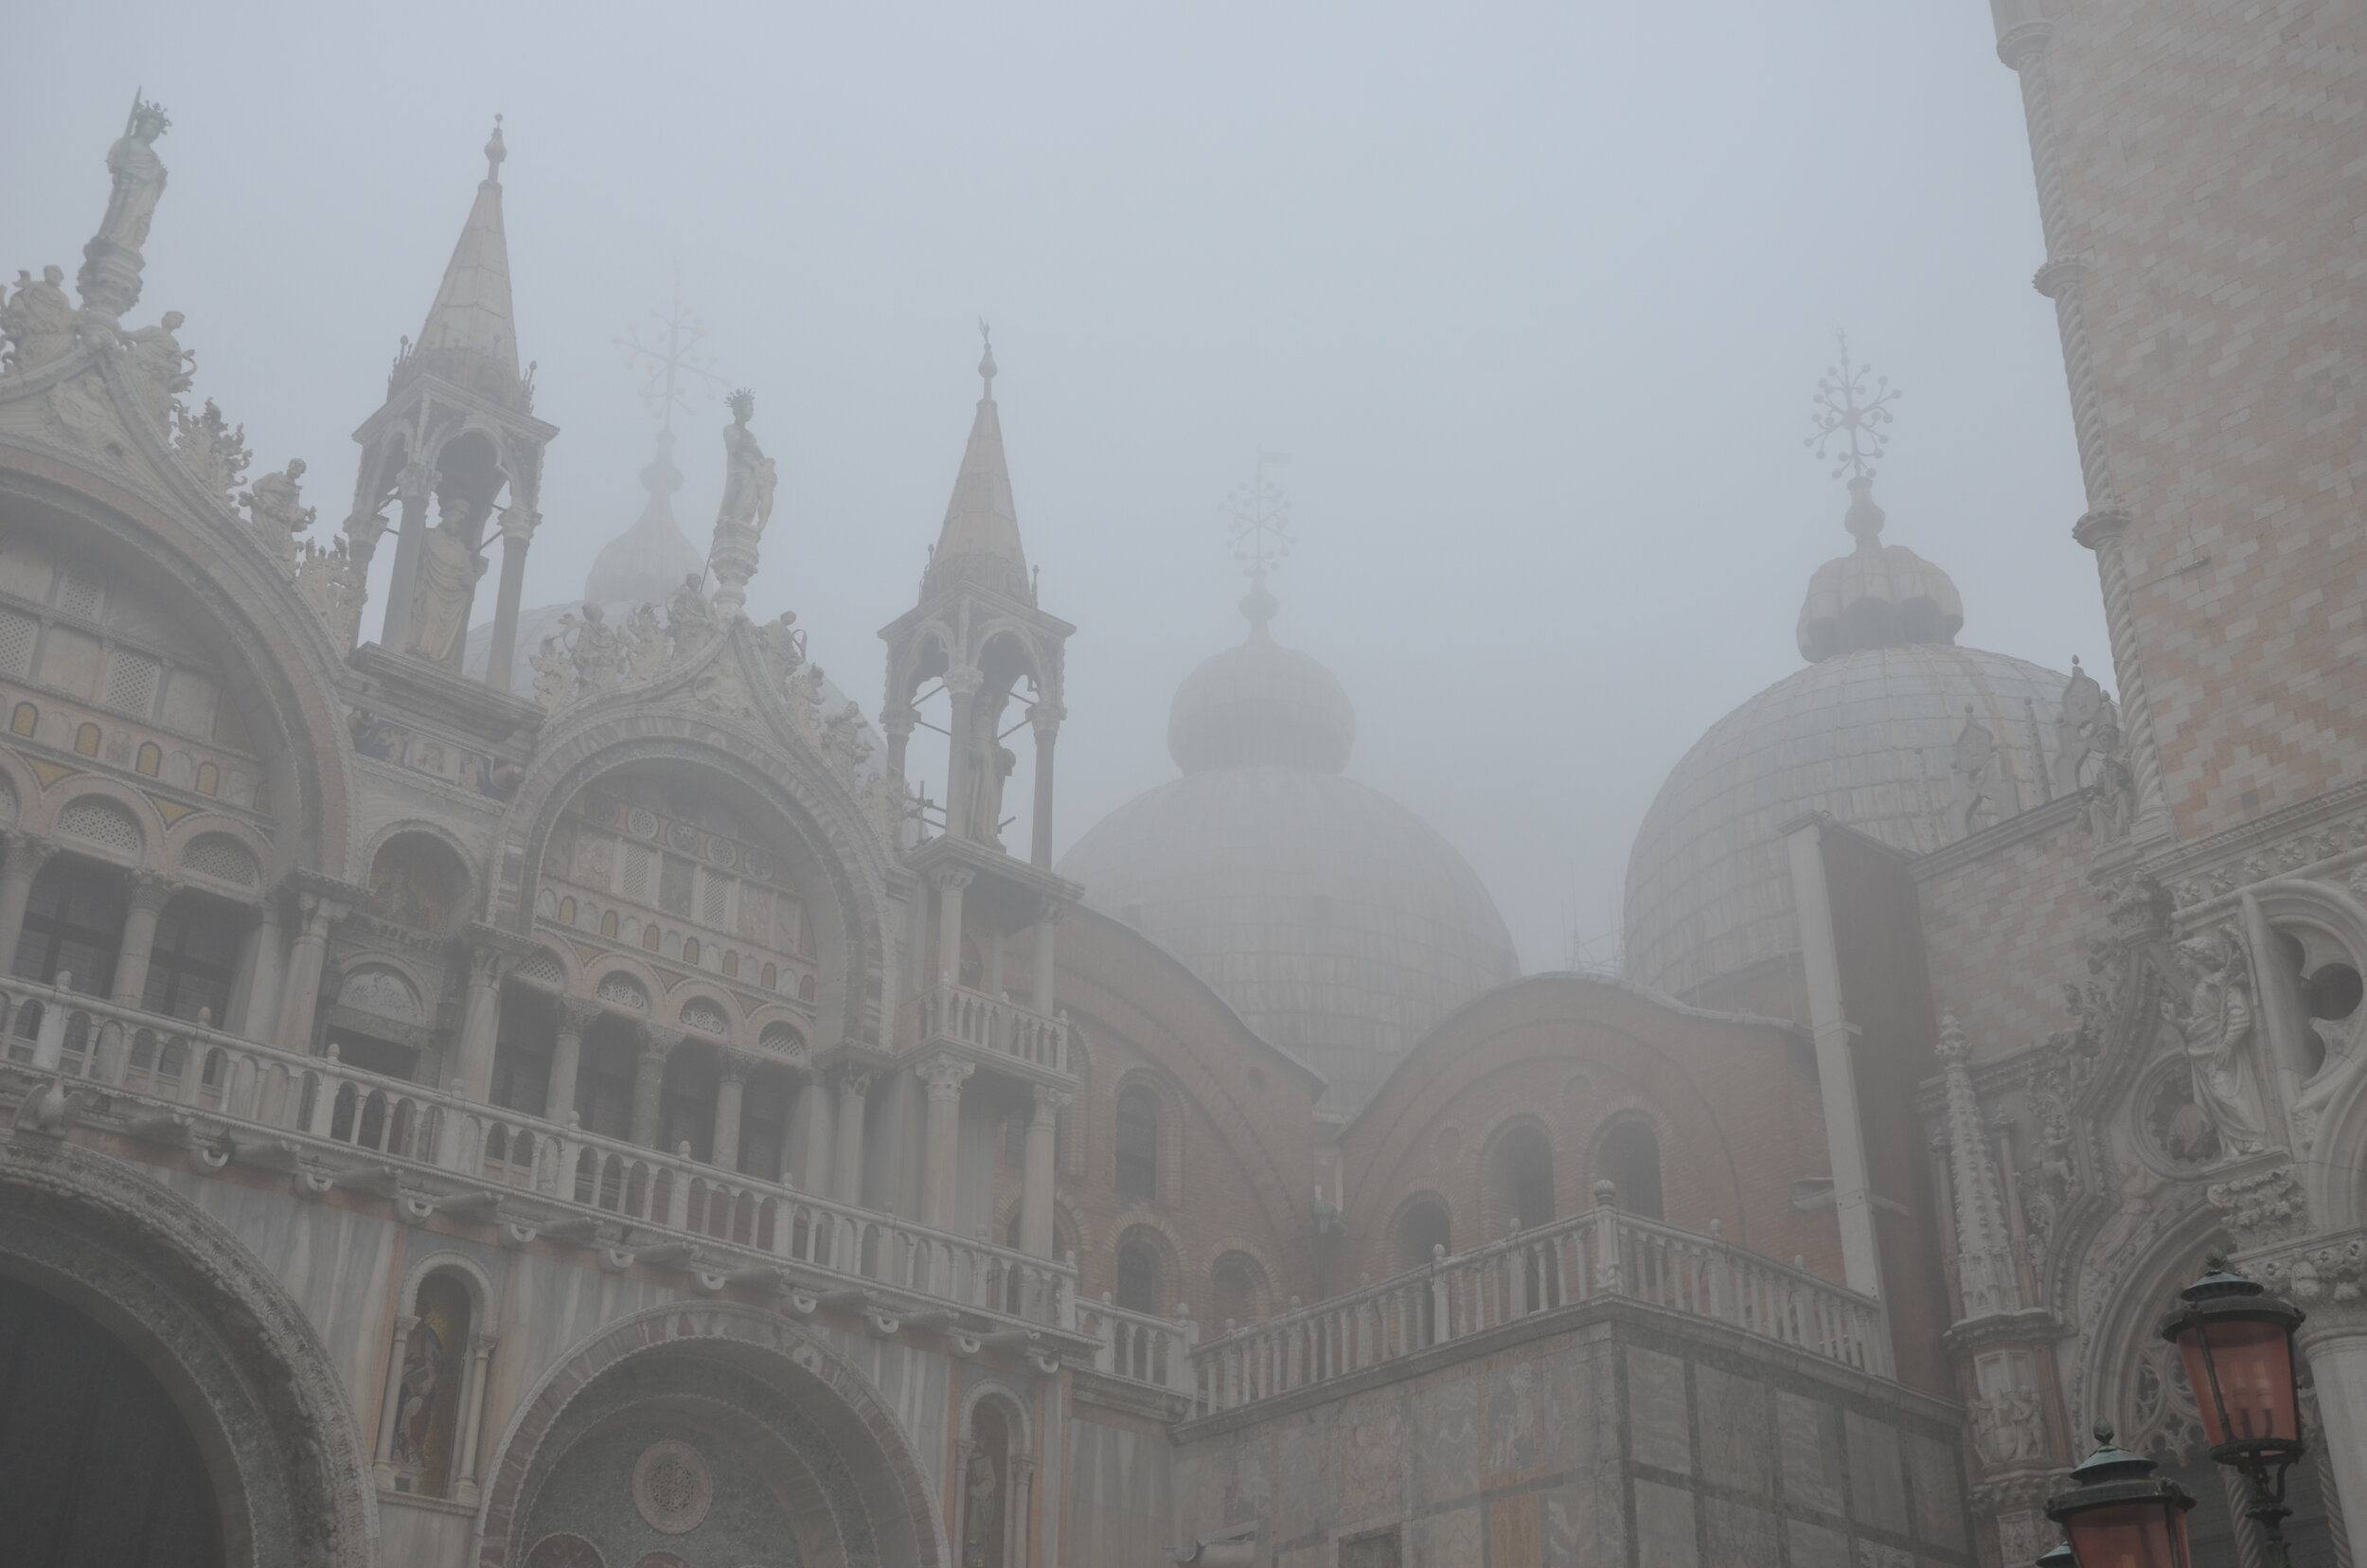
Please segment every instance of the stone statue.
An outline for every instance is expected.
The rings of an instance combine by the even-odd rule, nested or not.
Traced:
[[[685,660],[704,647],[714,634],[717,620],[703,589],[701,577],[695,574],[685,576],[683,585],[670,593],[667,602],[667,632],[670,644],[672,659],[676,662]]]
[[[640,684],[655,678],[668,666],[667,634],[652,605],[639,604],[628,613],[626,623],[618,637],[624,678],[630,684]]]
[[[282,562],[292,561],[295,553],[295,537],[311,527],[316,517],[316,508],[302,506],[299,482],[308,468],[304,460],[296,457],[281,472],[268,472],[257,479],[240,498],[249,511],[252,525],[264,543]]]
[[[153,212],[167,182],[167,171],[152,146],[170,123],[160,106],[135,99],[125,132],[107,153],[107,167],[113,178],[110,201],[91,245],[111,244],[137,253],[148,236]]]
[[[308,539],[293,563],[298,592],[341,639],[349,642],[355,633],[361,607],[361,590],[354,574],[347,539],[338,535],[328,547]]]
[[[2162,1015],[2181,1035],[2190,1070],[2195,1102],[2212,1121],[2228,1154],[2238,1157],[2261,1150],[2268,1142],[2267,1114],[2254,1055],[2257,1035],[2249,961],[2237,933],[2222,929],[2214,939],[2195,939],[2178,945],[2177,963],[2191,990],[2185,1002],[2164,998]]]
[[[125,368],[142,406],[158,425],[164,424],[173,398],[191,385],[194,355],[181,347],[175,333],[186,319],[181,312],[167,312],[158,326],[139,330],[126,336]]]
[[[850,700],[839,710],[828,717],[824,723],[825,750],[835,758],[844,762],[850,773],[859,770],[871,755],[873,745],[863,732],[863,718],[858,704]]]
[[[2056,774],[2058,792],[2068,793],[2083,788],[2086,763],[2094,751],[2094,729],[2110,705],[2100,686],[2084,669],[2074,655],[2073,672],[2061,697],[2058,709]]]
[[[545,637],[528,664],[534,672],[533,691],[538,704],[547,710],[557,710],[572,698],[574,687],[574,673],[566,652],[561,647],[560,633]]]
[[[2112,706],[2108,701],[2094,722],[2091,733],[2091,751],[2099,761],[2087,807],[2090,829],[2099,839],[2116,839],[2128,834],[2136,812],[2137,793],[2135,779]]]
[[[999,1481],[994,1461],[988,1452],[973,1452],[966,1475],[965,1520],[962,1568],[1000,1568],[1003,1559],[1000,1517]]]
[[[10,373],[27,373],[66,355],[74,345],[75,308],[62,288],[63,269],[51,264],[37,280],[27,271],[20,270],[14,293],[0,309],[0,337],[7,345],[4,364],[0,367]]]
[[[1017,757],[1010,749],[1000,744],[994,734],[994,715],[982,709],[978,722],[978,741],[972,767],[970,837],[977,843],[999,846],[1002,807],[1006,786],[1015,768]]]
[[[788,682],[791,710],[793,717],[809,734],[816,733],[820,723],[825,674],[819,665],[808,665]]]
[[[562,622],[562,630],[572,630],[571,660],[578,694],[609,690],[618,686],[623,673],[617,633],[605,624],[605,613],[597,603],[586,602],[580,622],[570,616]]]
[[[755,629],[770,668],[777,678],[786,684],[805,663],[806,641],[804,633],[795,627],[795,614],[785,610],[773,620]]]
[[[754,410],[754,396],[744,388],[731,394],[730,403],[735,421],[722,433],[726,453],[726,485],[718,516],[718,527],[745,526],[760,537],[771,516],[777,475],[774,461],[765,455],[748,425]]]
[[[444,498],[438,523],[424,532],[413,591],[409,650],[436,664],[448,662],[459,644],[475,583],[486,568],[486,562],[470,544],[462,526],[469,507],[458,497]]]

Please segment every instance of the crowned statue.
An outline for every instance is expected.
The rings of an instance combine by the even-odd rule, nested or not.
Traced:
[[[170,124],[162,107],[136,96],[124,131],[109,150],[106,162],[112,180],[109,203],[98,229],[85,247],[85,260],[77,280],[85,305],[117,316],[137,300],[142,249],[150,231],[154,210],[167,183],[167,171],[152,146]]]

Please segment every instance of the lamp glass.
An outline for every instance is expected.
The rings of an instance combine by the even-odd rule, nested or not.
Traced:
[[[2179,1348],[2211,1447],[2261,1438],[2298,1440],[2298,1401],[2288,1327],[2280,1322],[2230,1317],[2196,1323],[2179,1336]],[[2213,1398],[2215,1373],[2218,1399]]]
[[[2147,1499],[2084,1509],[2062,1521],[2079,1568],[2193,1568],[2184,1510],[2164,1501]]]

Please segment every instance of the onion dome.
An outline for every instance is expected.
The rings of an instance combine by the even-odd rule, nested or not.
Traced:
[[[1879,453],[1887,383],[1869,399],[1862,374],[1846,361],[1820,391],[1820,430],[1850,435],[1847,526],[1857,548],[1815,572],[1799,619],[1798,645],[1810,666],[1774,684],[1722,718],[1681,758],[1650,805],[1631,847],[1626,881],[1624,967],[1631,979],[1697,1005],[1798,1015],[1798,941],[1783,829],[1805,814],[1819,812],[1909,855],[1923,855],[2051,797],[2047,747],[2070,676],[2014,657],[1954,646],[1964,617],[1956,588],[1944,571],[1904,547],[1880,543],[1883,511],[1873,500],[1870,458]]]
[[[1169,748],[1184,775],[1119,808],[1087,832],[1060,862],[1059,874],[1084,884],[1087,904],[1135,927],[1201,975],[1263,1037],[1326,1076],[1321,1112],[1343,1119],[1369,1099],[1394,1067],[1450,1008],[1519,972],[1511,940],[1487,891],[1463,857],[1426,821],[1380,793],[1343,775],[1354,742],[1355,710],[1337,678],[1310,655],[1276,644],[1266,627],[1273,608],[1260,587],[1247,603],[1254,623],[1248,640],[1207,660],[1181,686],[1170,707]]]

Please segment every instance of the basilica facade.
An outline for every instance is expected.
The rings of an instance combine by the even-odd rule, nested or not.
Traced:
[[[1839,555],[1806,586],[1797,668],[1714,726],[1676,766],[1633,839],[1623,974],[1521,973],[1488,892],[1443,836],[1352,774],[1358,711],[1255,572],[1243,633],[1175,692],[1168,739],[1178,772],[1053,852],[1068,622],[1037,599],[987,348],[975,415],[912,608],[883,630],[885,687],[869,709],[826,677],[794,615],[749,613],[774,498],[758,406],[737,395],[718,448],[662,430],[637,516],[564,604],[522,602],[549,445],[514,330],[499,129],[428,314],[360,424],[352,504],[323,522],[301,462],[258,474],[235,418],[196,395],[182,317],[138,311],[151,234],[169,233],[161,108],[134,105],[79,273],[21,271],[0,324],[0,1535],[31,1562],[526,1568],[1110,1568],[1171,1560],[1278,1568],[2020,1565],[2054,1543],[2039,1506],[2102,1420],[2188,1484],[2209,1559],[2255,1562],[2154,1324],[2213,1249],[2303,1304],[2315,1452],[2294,1480],[2296,1563],[2348,1563],[2367,1515],[2366,741],[2356,175],[2367,27],[2348,8],[2069,0],[1996,0],[2000,59],[2020,78],[2088,505],[2110,659],[2063,671],[1957,644],[1964,608],[1946,570],[1895,541],[1857,445]],[[687,530],[671,506],[689,462],[721,475],[717,517]],[[1874,398],[1845,366],[1827,404],[1839,437],[1863,437]]]

